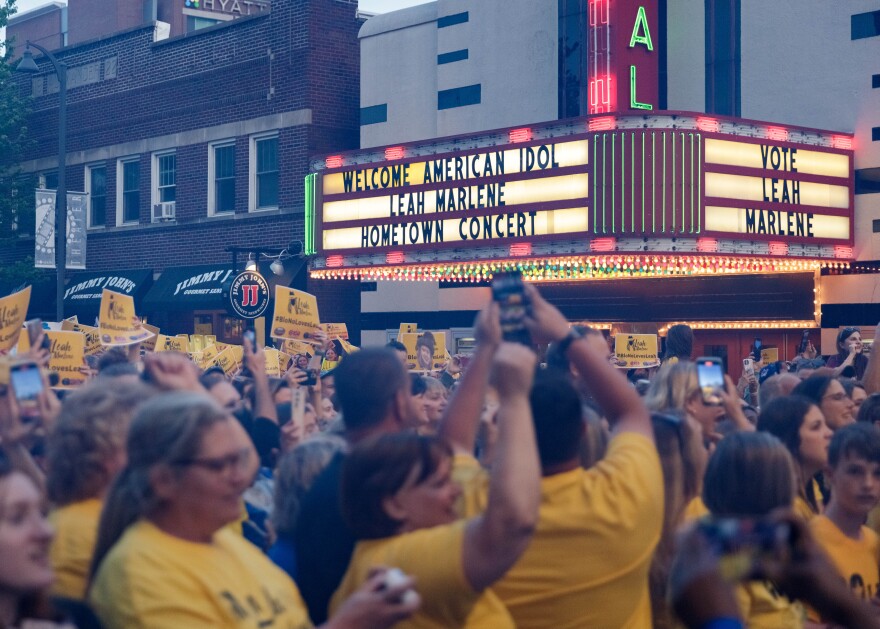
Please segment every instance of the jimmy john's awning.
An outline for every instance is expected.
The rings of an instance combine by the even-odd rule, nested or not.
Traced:
[[[143,297],[153,284],[153,273],[151,269],[132,270],[76,273],[67,280],[64,297],[64,310],[66,316],[77,315],[83,323],[91,324],[91,320],[98,316],[103,289],[106,289],[134,297],[136,312],[140,314]]]
[[[232,267],[228,265],[199,265],[184,267],[172,267],[165,270],[144,299],[144,312],[154,312],[160,310],[186,311],[193,310],[210,310],[225,309],[226,305],[222,297],[224,283],[230,281],[234,275]]]

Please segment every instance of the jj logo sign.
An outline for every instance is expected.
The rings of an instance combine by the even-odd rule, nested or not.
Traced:
[[[244,271],[234,278],[231,284],[228,295],[230,310],[243,319],[254,319],[262,316],[268,307],[270,296],[269,288],[267,282],[259,273],[251,271]]]

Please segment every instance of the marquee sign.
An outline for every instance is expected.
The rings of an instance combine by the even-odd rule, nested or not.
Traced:
[[[336,159],[307,179],[307,244],[325,258],[333,256],[339,267],[351,256],[387,255],[386,263],[469,258],[449,251],[481,251],[469,259],[491,259],[520,247],[543,246],[546,254],[603,251],[658,252],[705,251],[706,242],[715,243],[707,251],[742,252],[724,243],[748,245],[745,255],[793,255],[801,257],[833,257],[853,244],[853,158],[851,148],[836,148],[840,135],[731,119],[706,119],[703,115],[665,112],[641,116],[592,118],[532,129],[495,132],[508,141],[470,141],[464,150],[453,150],[457,140],[444,139],[387,152],[365,151]],[[554,243],[567,243],[564,251],[554,250]]]

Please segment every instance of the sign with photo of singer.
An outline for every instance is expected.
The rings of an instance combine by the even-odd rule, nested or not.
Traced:
[[[321,331],[317,301],[314,295],[298,290],[276,285],[274,313],[271,332],[271,336],[275,338],[300,340],[309,343],[315,343],[314,337],[315,333]]]
[[[657,334],[616,334],[615,339],[615,366],[624,369],[644,368],[658,366],[660,362],[658,356],[658,345]]]
[[[409,371],[421,372],[434,371],[442,369],[447,360],[446,337],[444,332],[436,332],[426,331],[421,333],[404,333],[399,336],[399,340],[407,348],[407,355],[406,366]]]
[[[55,213],[56,191],[40,189],[35,192],[36,211],[35,268],[55,268]],[[86,269],[86,193],[67,192],[67,220],[66,269]]]

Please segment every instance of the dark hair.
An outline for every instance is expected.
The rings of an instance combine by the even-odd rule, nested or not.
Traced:
[[[416,344],[416,351],[423,346],[428,347],[431,351],[432,357],[436,346],[436,342],[434,336],[430,331],[426,331],[420,335],[417,339]]]
[[[772,400],[762,409],[758,419],[757,430],[771,434],[779,439],[787,448],[795,461],[800,461],[800,437],[799,432],[805,417],[812,407],[818,404],[811,399],[800,395],[794,395],[779,397]]]
[[[848,350],[844,348],[841,348],[841,344],[845,342],[849,337],[856,333],[860,333],[861,332],[860,328],[851,326],[843,328],[839,331],[836,340],[835,348],[837,349],[837,354],[841,359],[845,359],[848,355]]]
[[[126,350],[120,347],[112,347],[105,352],[98,360],[97,367],[98,372],[101,372],[113,365],[124,363],[129,363],[128,355]]]
[[[853,378],[848,378],[842,377],[837,379],[843,387],[848,397],[852,398],[853,391],[857,388],[864,390],[866,390],[862,382],[858,380]]]
[[[385,347],[389,348],[396,351],[401,351],[405,353],[407,352],[407,348],[404,344],[397,340],[392,340],[387,343]]]
[[[530,401],[535,427],[538,450],[542,467],[567,462],[578,458],[580,441],[585,430],[582,413],[581,399],[567,374],[557,369],[550,368],[537,371],[530,395]]]
[[[801,395],[811,400],[817,405],[821,405],[822,399],[831,383],[836,379],[832,377],[824,375],[813,375],[802,381],[792,392],[793,395]]]
[[[400,360],[393,350],[385,348],[367,348],[352,354],[334,370],[336,390],[335,396],[342,414],[347,430],[357,430],[368,429],[381,423],[388,413],[397,394],[402,391],[408,394],[409,382],[407,374]]]
[[[427,389],[427,380],[419,374],[415,373],[410,373],[410,392],[412,396],[416,396],[424,394]]]
[[[666,359],[673,357],[685,360],[690,360],[693,351],[694,335],[692,329],[688,326],[684,324],[678,324],[669,328],[666,337],[666,349],[664,357]]]
[[[828,456],[829,465],[833,470],[845,458],[853,456],[862,458],[872,463],[880,463],[880,432],[872,425],[864,423],[858,423],[845,426],[835,431],[830,444]]]
[[[865,422],[873,424],[880,421],[880,393],[873,393],[865,399],[859,409],[857,417],[857,422]]]
[[[138,376],[139,372],[137,366],[128,362],[111,363],[100,370],[98,377],[104,379],[131,375]]]
[[[795,475],[793,461],[787,449],[775,436],[762,432],[742,432],[732,434],[722,439],[709,461],[704,479],[703,500],[713,515],[732,517],[748,517],[763,516],[778,508],[790,507],[795,497]]]
[[[200,384],[208,391],[212,389],[217,385],[223,382],[227,382],[229,381],[222,369],[216,368],[210,368],[201,375],[199,379]]]
[[[341,500],[343,516],[357,539],[378,539],[392,536],[398,533],[401,522],[390,517],[384,510],[383,503],[386,498],[393,496],[401,490],[416,470],[414,485],[420,485],[433,475],[443,461],[452,458],[452,451],[446,443],[435,438],[409,433],[396,433],[372,439],[356,447],[344,461],[341,485]]]

